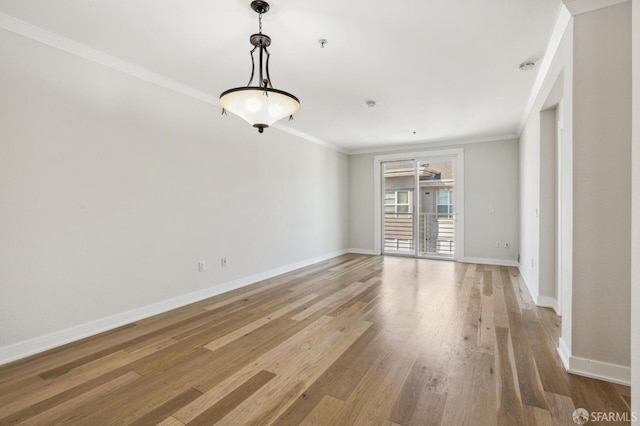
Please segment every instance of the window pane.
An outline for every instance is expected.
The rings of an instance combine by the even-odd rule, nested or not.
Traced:
[[[408,196],[408,192],[398,192],[397,195],[398,200],[398,204],[408,204],[409,202]]]
[[[398,205],[397,208],[397,212],[402,213],[408,213],[409,211],[409,206],[407,205]]]
[[[438,205],[437,208],[437,212],[440,213],[448,213],[448,206],[446,205]]]

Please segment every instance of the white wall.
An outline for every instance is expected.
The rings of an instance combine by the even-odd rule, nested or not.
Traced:
[[[541,246],[541,231],[544,237],[550,233],[548,228],[541,229],[540,216],[541,201],[549,201],[547,193],[541,194],[541,176],[556,160],[545,158],[548,147],[541,147],[541,112],[555,105],[561,104],[560,120],[558,126],[563,128],[563,140],[555,141],[559,148],[557,152],[562,162],[557,178],[562,197],[560,201],[561,219],[566,225],[559,230],[562,234],[562,244],[559,255],[562,259],[562,282],[571,283],[572,226],[572,177],[571,173],[572,163],[572,105],[573,29],[572,22],[569,22],[548,71],[520,137],[520,255],[520,272],[530,292],[537,303],[549,306],[557,305],[558,301],[553,298],[546,287],[540,288],[540,263],[548,260],[539,258],[546,247]],[[563,336],[570,340],[570,331],[571,317],[563,317]],[[564,309],[570,309],[571,297],[563,297]],[[549,213],[549,204],[542,203],[543,213]],[[561,291],[570,293],[570,285],[564,285]],[[545,226],[552,225],[552,221],[546,221]]]
[[[540,126],[539,199],[538,219],[539,227],[539,249],[537,257],[539,261],[539,294],[541,300],[551,301],[552,307],[556,307],[557,303],[556,290],[557,266],[557,218],[558,206],[556,202],[557,194],[557,181],[556,177],[557,171],[557,107],[540,111]]]
[[[628,2],[574,16],[574,100],[573,104],[574,154],[574,220],[573,263],[574,269],[573,292],[573,337],[572,356],[624,367],[630,366],[630,282],[631,256],[630,251],[631,207],[631,6]]]
[[[633,78],[632,85],[633,89],[632,122],[632,232],[632,259],[636,260],[640,258],[640,0],[632,0],[632,37],[633,63],[632,68]],[[631,336],[632,398],[631,407],[633,412],[640,414],[640,263],[632,261],[632,283],[631,310],[632,315],[631,328]]]
[[[348,161],[345,155],[270,128],[262,135],[236,117],[221,117],[215,107],[8,32],[0,31],[0,94],[0,362],[161,310],[342,252],[348,246]],[[197,272],[197,261],[206,260],[207,270]],[[226,268],[220,267],[220,257],[229,259]]]
[[[362,154],[364,155],[349,155],[349,242],[351,250],[357,250],[365,252],[373,252],[375,243],[374,238],[375,227],[374,220],[374,155]]]
[[[518,223],[518,140],[495,141],[433,148],[435,150],[464,148],[465,175],[465,239],[464,258],[478,258],[505,263],[513,263],[517,258],[517,250],[519,246]],[[366,252],[374,250],[374,156],[384,152],[353,155],[349,156],[350,178],[350,245],[353,249]],[[511,245],[510,249],[496,248],[496,241],[509,241]],[[430,149],[422,147],[407,152],[426,152]],[[403,151],[393,151],[397,154]]]
[[[539,271],[525,262],[539,247],[540,224],[535,216],[540,200],[539,178],[540,162],[545,160],[540,151],[540,111],[548,107],[545,103],[554,95],[552,89],[559,78],[563,78],[560,126],[564,129],[563,138],[559,141],[561,202],[562,311],[563,315],[560,352],[566,367],[572,372],[619,382],[629,382],[630,284],[630,184],[631,124],[630,3],[626,3],[575,16],[569,24],[521,137],[521,195],[522,273],[534,297],[540,296]]]
[[[573,158],[573,127],[572,123],[573,109],[573,22],[567,18],[568,22],[559,42],[556,52],[549,65],[548,71],[533,105],[520,137],[520,215],[521,253],[520,272],[535,301],[541,305],[554,307],[566,314],[562,319],[562,340],[570,349],[572,328],[571,305],[572,260],[573,182],[572,168]],[[555,140],[559,148],[556,152],[560,165],[556,178],[560,198],[556,208],[562,224],[557,231],[560,235],[559,250],[555,259],[561,264],[561,302],[552,296],[547,284],[540,285],[541,276],[540,272],[541,262],[546,262],[545,270],[549,272],[548,262],[553,259],[542,257],[548,243],[546,237],[552,233],[548,226],[553,226],[553,221],[543,219],[543,225],[541,229],[540,212],[547,215],[551,213],[548,195],[549,187],[544,187],[545,194],[541,193],[541,177],[556,159],[547,159],[549,147],[541,145],[541,112],[558,104],[558,127],[563,129],[561,138]],[[569,17],[568,11],[563,9],[562,13]],[[545,279],[549,277],[550,273],[545,273]]]
[[[519,202],[519,169],[518,165],[519,149],[517,140],[509,140],[465,145],[465,240],[464,257],[469,258],[517,261],[519,242]],[[510,248],[496,247],[496,241],[510,241]]]

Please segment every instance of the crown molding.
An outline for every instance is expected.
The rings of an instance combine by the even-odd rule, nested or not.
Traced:
[[[8,15],[0,13],[0,28],[82,58],[151,83],[212,105],[218,106],[217,98],[188,86],[143,68],[82,44],[48,31]]]
[[[504,135],[499,135],[483,137],[462,139],[449,139],[428,141],[424,141],[421,143],[411,144],[374,147],[368,148],[349,150],[347,154],[352,155],[393,152],[400,151],[426,149],[441,147],[458,146],[479,143],[500,141],[507,140],[516,140],[520,137],[516,134],[506,134]]]
[[[518,136],[522,133],[544,82],[546,79],[552,62],[556,55],[563,37],[574,15],[584,13],[626,2],[631,0],[563,0],[563,2],[544,56],[540,64],[539,70],[522,118],[518,128]]]
[[[93,62],[183,95],[203,102],[219,109],[219,101],[217,96],[213,96],[189,86],[146,69],[77,42],[48,31],[6,14],[0,12],[0,29],[8,31]],[[306,140],[342,153],[348,153],[344,149],[315,137],[295,130],[283,125],[274,125],[273,127]]]
[[[349,154],[349,151],[339,146],[325,141],[308,134],[279,123],[275,123],[270,127],[276,128],[284,132],[294,135],[298,137],[344,154]]]
[[[517,131],[518,135],[522,133],[530,115],[534,105],[538,97],[549,72],[552,63],[558,51],[563,37],[572,18],[570,11],[563,5],[562,5],[549,42],[545,51],[545,54],[540,64],[538,72],[527,103]],[[575,1],[582,1],[580,0],[572,0]]]
[[[568,10],[573,16],[603,8],[626,2],[631,0],[563,0],[564,4]]]

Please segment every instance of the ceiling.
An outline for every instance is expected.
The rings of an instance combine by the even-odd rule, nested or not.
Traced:
[[[543,57],[561,6],[561,0],[398,0],[392,3],[375,0],[271,0],[271,9],[263,18],[263,32],[272,37],[270,69],[274,87],[295,94],[301,101],[301,110],[292,122],[281,123],[280,128],[351,151],[437,141],[516,135],[538,71],[520,72],[517,65],[528,60],[539,61]],[[222,90],[247,84],[250,75],[249,36],[258,30],[258,16],[249,8],[250,0],[0,0],[0,12],[153,72],[209,96],[213,104]],[[241,125],[247,124],[237,117],[224,117]],[[329,40],[323,49],[317,41],[322,38]],[[375,100],[376,106],[371,108],[366,105],[366,100]],[[217,104],[211,115],[220,114]]]

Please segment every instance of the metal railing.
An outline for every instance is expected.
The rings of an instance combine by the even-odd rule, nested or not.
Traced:
[[[418,254],[422,256],[432,256],[453,257],[455,246],[455,213],[418,213]],[[411,253],[415,251],[414,246],[413,213],[384,213],[384,251],[388,253]]]
[[[453,256],[454,252],[455,222],[455,215],[452,213],[420,213],[419,216],[419,254]]]
[[[384,213],[384,252],[414,252],[413,219],[413,213]]]

